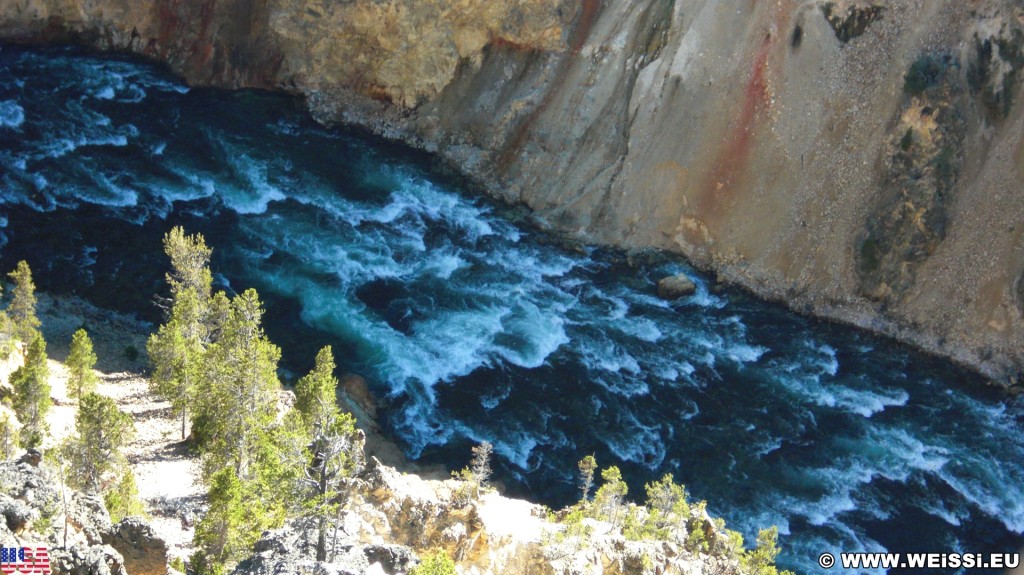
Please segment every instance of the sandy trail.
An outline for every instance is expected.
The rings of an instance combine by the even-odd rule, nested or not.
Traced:
[[[113,312],[99,309],[75,297],[54,298],[39,293],[38,314],[43,323],[43,332],[48,344],[54,405],[47,418],[52,434],[43,447],[51,448],[74,432],[75,407],[67,392],[68,373],[60,361],[66,358],[68,345],[75,330],[85,327],[93,341],[98,360],[100,383],[96,391],[114,399],[122,410],[134,417],[135,437],[124,452],[136,477],[140,496],[145,504],[151,525],[168,544],[171,556],[187,557],[192,551],[191,544],[194,530],[191,524],[202,504],[205,491],[199,479],[199,459],[190,456],[180,439],[180,422],[173,415],[169,404],[150,393],[146,379],[143,375],[145,339],[152,326]],[[137,358],[131,351],[132,347],[140,352]]]

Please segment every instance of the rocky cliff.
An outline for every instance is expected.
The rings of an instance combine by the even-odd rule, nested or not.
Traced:
[[[1010,0],[782,0],[775,2],[564,0],[345,0],[0,0],[0,38],[21,41],[74,41],[105,49],[130,50],[167,62],[193,84],[281,89],[303,94],[319,120],[358,125],[437,153],[494,195],[532,207],[541,222],[591,241],[675,250],[722,277],[799,309],[885,332],[975,367],[997,381],[1020,382],[1024,366],[1024,111],[1019,94],[1024,56],[1024,6]]]

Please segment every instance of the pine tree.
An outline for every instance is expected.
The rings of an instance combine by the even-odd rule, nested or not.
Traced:
[[[208,266],[212,250],[208,248],[202,235],[187,236],[181,227],[175,227],[163,237],[165,252],[171,260],[172,271],[166,276],[172,296],[168,320],[147,342],[147,351],[154,368],[154,375],[151,381],[153,392],[170,401],[181,420],[181,439],[187,438],[189,417],[194,415],[191,410],[203,371],[204,354],[208,345],[217,340],[230,313],[230,304],[223,292],[212,295],[212,275]]]
[[[331,348],[327,346],[318,353],[313,370],[296,383],[296,406],[309,435],[309,443],[300,462],[305,471],[299,478],[300,496],[308,516],[315,517],[318,523],[318,536],[315,559],[322,562],[327,556],[328,518],[337,512],[341,493],[341,480],[350,476],[361,463],[362,451],[362,436],[355,426],[355,421],[350,414],[342,413],[336,404],[335,389],[339,383],[333,375],[335,365]]]
[[[194,538],[195,553],[191,563],[198,575],[219,575],[227,571],[225,565],[240,554],[245,548],[241,546],[238,535],[244,523],[243,491],[242,484],[232,467],[227,467],[213,474],[210,480],[210,489],[208,495],[209,509],[196,527]]]
[[[604,482],[595,495],[595,508],[600,518],[609,521],[612,525],[617,527],[624,504],[625,497],[628,492],[628,486],[623,480],[620,470],[615,465],[603,470],[601,475]]]
[[[204,427],[198,431],[204,439],[205,464],[208,470],[218,469],[231,464],[242,481],[253,479],[257,470],[250,469],[276,419],[276,395],[280,387],[276,372],[281,350],[265,337],[261,325],[263,310],[256,291],[251,289],[235,297],[219,341],[209,347],[205,357],[203,378],[206,386],[197,407]]]
[[[193,399],[202,369],[206,332],[200,304],[194,290],[188,289],[179,293],[172,309],[171,319],[149,338],[146,349],[155,369],[150,382],[152,391],[170,402],[173,410],[181,419],[181,439],[187,438],[187,424]]]
[[[212,280],[212,275],[209,269],[209,263],[212,253],[212,249],[207,247],[204,238],[201,234],[186,235],[183,228],[178,225],[164,236],[164,245],[165,253],[171,258],[172,272],[167,275],[167,281],[171,288],[172,297],[176,297],[186,290],[192,290],[199,299],[202,306],[211,298]]]
[[[97,358],[93,350],[93,345],[85,329],[79,329],[73,334],[69,354],[65,363],[69,371],[68,388],[74,398],[78,401],[86,394],[94,390],[97,382],[97,377],[93,370]]]
[[[7,309],[7,313],[13,325],[13,334],[15,338],[25,342],[30,342],[41,324],[36,315],[36,304],[35,287],[30,268],[24,260],[17,264],[16,269],[8,274],[15,284],[11,303]]]
[[[582,506],[586,506],[589,501],[589,495],[593,485],[595,473],[597,468],[596,459],[592,454],[584,457],[578,464],[578,468],[580,472],[580,483],[581,497],[580,502]]]
[[[145,516],[144,506],[139,498],[136,480],[134,474],[129,466],[125,466],[122,471],[120,480],[104,494],[104,502],[112,522],[116,523],[129,516]]]
[[[25,364],[14,372],[11,377],[11,383],[14,390],[13,408],[23,426],[20,438],[21,445],[26,448],[36,447],[41,443],[47,432],[48,427],[45,418],[46,414],[51,406],[49,378],[45,341],[39,332],[35,331],[27,350]]]
[[[122,475],[126,466],[126,461],[121,451],[130,440],[134,432],[134,425],[130,416],[120,411],[113,399],[96,393],[87,393],[81,398],[76,419],[76,436],[71,438],[64,446],[64,453],[71,465],[72,475],[75,484],[82,489],[95,493],[105,493],[110,486],[105,482],[106,477]]]
[[[13,457],[16,453],[18,449],[19,439],[19,426],[16,418],[12,412],[3,406],[0,410],[0,461],[5,461]]]
[[[476,492],[476,498],[480,498],[480,490],[487,487],[492,472],[490,464],[490,460],[493,452],[493,447],[491,443],[486,440],[471,449],[473,455],[470,466],[471,473]]]

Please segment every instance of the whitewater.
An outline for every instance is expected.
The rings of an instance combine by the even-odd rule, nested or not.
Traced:
[[[644,483],[669,472],[751,542],[759,528],[776,524],[780,530],[780,565],[804,573],[818,572],[817,555],[826,552],[1008,552],[1024,546],[1024,439],[1021,402],[986,386],[975,374],[856,330],[818,322],[710,282],[677,258],[657,253],[631,254],[590,246],[573,247],[524,223],[519,210],[491,203],[436,173],[431,158],[358,134],[318,127],[293,98],[261,93],[190,89],[159,68],[124,58],[98,57],[67,49],[0,48],[0,239],[3,270],[27,258],[46,289],[79,291],[98,302],[159,319],[151,293],[159,292],[165,265],[159,239],[174,224],[205,234],[215,251],[213,264],[221,290],[255,286],[268,303],[268,334],[283,347],[291,375],[310,364],[318,344],[334,344],[343,371],[362,374],[382,403],[383,426],[411,458],[461,468],[473,444],[486,439],[495,445],[497,474],[511,493],[559,506],[576,495],[576,460],[594,453],[601,465],[620,465],[637,497]],[[682,271],[695,277],[697,294],[671,303],[655,297],[656,280]]]

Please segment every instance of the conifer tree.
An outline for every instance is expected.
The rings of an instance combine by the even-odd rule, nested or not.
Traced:
[[[476,491],[476,498],[480,498],[480,492],[481,488],[486,488],[492,472],[490,461],[493,451],[493,447],[491,443],[486,440],[471,449],[473,456],[471,460],[470,469],[474,486]]]
[[[19,442],[19,430],[16,417],[5,407],[0,410],[0,461],[5,461],[13,457],[17,451]]]
[[[208,348],[204,363],[204,380],[206,387],[198,404],[204,427],[200,432],[205,439],[204,449],[206,468],[210,470],[229,465],[234,467],[236,475],[244,482],[254,478],[258,470],[251,468],[263,445],[269,441],[268,433],[273,429],[276,417],[276,395],[280,387],[276,372],[281,350],[265,337],[261,324],[263,310],[257,292],[251,289],[235,297],[219,340]]]
[[[105,477],[122,475],[127,463],[122,453],[122,449],[130,440],[134,432],[134,426],[130,416],[120,411],[112,398],[95,393],[87,393],[81,398],[76,419],[76,436],[72,437],[64,446],[64,453],[71,466],[73,482],[80,488],[95,493],[104,493],[109,486],[105,484]]]
[[[213,474],[210,479],[210,489],[208,494],[209,508],[196,527],[194,538],[195,553],[192,559],[192,567],[198,575],[219,575],[226,571],[225,566],[229,561],[236,559],[245,549],[238,535],[242,528],[245,516],[243,505],[243,491],[242,484],[232,467],[226,467]]]
[[[316,558],[320,562],[327,558],[328,518],[337,512],[341,493],[341,480],[350,476],[361,463],[362,451],[362,434],[356,430],[354,418],[337,407],[335,392],[338,382],[333,373],[335,365],[331,348],[327,346],[318,353],[313,370],[296,383],[296,405],[309,435],[308,446],[300,463],[304,468],[304,473],[299,477],[300,493],[307,515],[316,518],[318,527]]]
[[[93,370],[97,358],[93,350],[93,345],[85,329],[79,329],[73,335],[68,356],[65,363],[69,371],[68,388],[73,398],[79,401],[86,394],[94,390],[97,382],[97,378]]]
[[[624,500],[628,492],[628,486],[622,478],[621,472],[617,466],[612,466],[602,471],[601,476],[604,482],[595,495],[595,506],[600,518],[607,520],[613,525],[617,527],[623,507]]]
[[[173,307],[170,320],[159,328],[156,334],[151,335],[147,343],[147,352],[154,367],[153,375],[150,381],[151,389],[157,394],[170,402],[173,410],[180,418],[182,439],[187,438],[187,424],[193,399],[202,369],[204,349],[205,330],[200,303],[194,290],[188,289],[179,293]]]
[[[36,304],[35,287],[30,269],[26,261],[22,260],[17,264],[16,269],[8,274],[15,284],[11,302],[7,309],[7,313],[12,323],[14,337],[24,342],[32,342],[34,334],[41,325],[36,315]]]
[[[593,485],[594,477],[597,467],[596,458],[592,455],[588,455],[578,462],[578,467],[580,474],[580,482],[581,498],[580,502],[582,506],[586,506],[589,501],[589,495]]]
[[[209,269],[209,262],[213,250],[206,245],[204,237],[200,234],[186,235],[182,227],[177,226],[165,235],[164,240],[165,253],[170,257],[173,271],[167,274],[167,281],[171,288],[172,297],[177,298],[184,290],[192,290],[199,299],[201,306],[205,304],[211,296],[212,282],[212,275]]]
[[[229,312],[227,298],[222,293],[212,296],[212,275],[208,266],[212,250],[208,248],[202,235],[186,235],[182,227],[175,227],[163,237],[165,252],[171,260],[172,271],[166,275],[172,297],[168,320],[147,342],[147,352],[154,366],[154,374],[151,380],[153,392],[170,401],[181,422],[181,438],[186,439],[188,432],[187,425],[201,375],[206,347],[215,340]]]
[[[11,384],[14,389],[13,408],[23,426],[20,437],[21,445],[26,448],[36,447],[41,443],[48,429],[45,417],[52,404],[50,397],[49,372],[47,363],[46,344],[41,334],[36,330],[27,350],[25,364],[14,372],[11,377]]]

